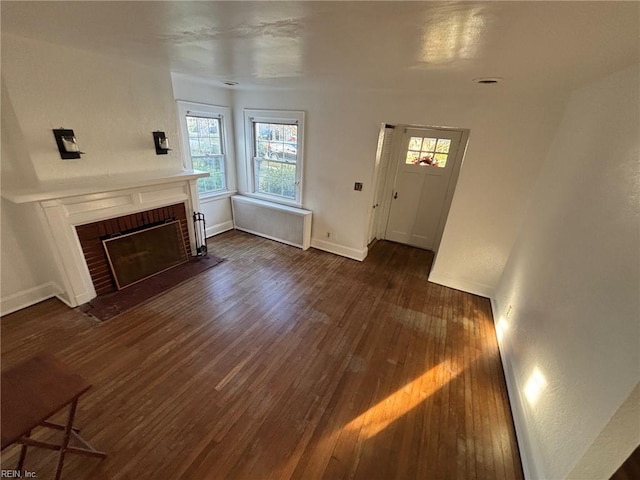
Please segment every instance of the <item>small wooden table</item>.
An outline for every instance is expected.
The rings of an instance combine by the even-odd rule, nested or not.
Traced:
[[[106,457],[106,453],[97,451],[79,435],[79,429],[72,426],[79,397],[91,388],[91,384],[50,354],[43,353],[35,356],[2,373],[1,378],[1,450],[14,443],[22,444],[17,470],[22,470],[28,446],[59,450],[59,455],[55,479],[60,479],[66,453],[75,453],[102,458]],[[64,431],[62,443],[57,444],[30,439],[31,431],[39,426]],[[46,420],[70,404],[68,419],[66,425],[60,425]],[[72,436],[84,446],[78,447],[68,445]]]

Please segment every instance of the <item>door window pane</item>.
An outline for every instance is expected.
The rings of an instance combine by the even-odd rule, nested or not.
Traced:
[[[440,167],[445,167],[447,160],[448,155],[446,154],[440,153],[436,153],[434,157],[436,164],[435,166]]]
[[[435,149],[435,147],[437,139],[435,138],[424,138],[422,149],[422,150],[427,151],[433,152]]]
[[[438,139],[437,144],[435,151],[439,153],[448,153],[449,151],[451,140],[449,139]]]
[[[419,151],[421,149],[422,141],[422,137],[411,137],[409,143],[409,150],[415,150]]]
[[[411,164],[425,166],[431,166],[443,168],[446,164],[451,142],[451,139],[442,139],[427,137],[410,137],[406,159],[406,164]]]
[[[419,156],[420,152],[412,151],[411,150],[407,152],[406,164],[417,164],[419,160]]]

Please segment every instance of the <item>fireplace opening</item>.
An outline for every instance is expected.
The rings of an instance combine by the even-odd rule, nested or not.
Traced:
[[[188,257],[183,239],[179,221],[169,221],[169,222],[106,239],[102,242],[106,253],[110,268],[118,290],[120,290],[145,279],[188,261]]]
[[[122,237],[158,226],[162,226],[170,222],[178,222],[182,240],[181,246],[185,249],[187,259],[191,258],[192,254],[189,233],[189,226],[184,203],[177,204],[95,222],[76,226],[76,230],[97,296],[102,296],[120,290],[111,267],[103,241]],[[143,245],[141,251],[147,250]],[[128,284],[125,280],[122,285]]]

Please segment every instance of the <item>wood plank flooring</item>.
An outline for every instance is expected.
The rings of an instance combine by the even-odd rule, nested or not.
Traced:
[[[100,324],[53,299],[1,318],[2,369],[41,350],[52,352],[95,385],[80,401],[76,418],[85,439],[109,455],[105,460],[69,455],[66,460],[63,478],[101,480],[136,479],[515,479],[523,478],[488,300],[426,282],[432,253],[384,241],[376,243],[363,263],[311,249],[304,251],[233,230],[209,240],[209,250],[227,261],[163,295],[116,318]],[[25,465],[41,478],[51,477],[55,469],[56,453],[30,448]],[[18,449],[12,446],[2,454],[2,469],[14,469]],[[52,438],[49,432],[37,432],[33,438]]]

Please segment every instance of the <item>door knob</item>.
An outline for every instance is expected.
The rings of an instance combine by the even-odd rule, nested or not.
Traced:
[[[398,197],[398,192],[395,192],[394,196],[392,197],[395,199],[399,198]]]

